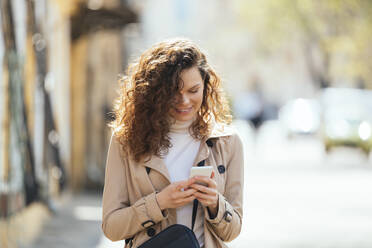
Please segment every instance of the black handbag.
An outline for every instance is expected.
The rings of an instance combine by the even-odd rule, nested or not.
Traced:
[[[179,224],[175,224],[168,227],[153,237],[142,244],[137,248],[200,248],[198,241],[193,231],[195,223],[196,216],[198,204],[198,201],[195,199],[193,203],[192,222],[192,230],[186,226]]]

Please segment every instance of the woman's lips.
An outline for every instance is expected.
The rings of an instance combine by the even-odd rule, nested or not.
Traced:
[[[175,108],[176,112],[180,114],[188,114],[190,111],[191,113],[192,107],[188,107],[190,108]]]

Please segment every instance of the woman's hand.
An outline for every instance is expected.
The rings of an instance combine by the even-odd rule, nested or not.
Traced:
[[[196,176],[192,178],[195,179],[195,182],[200,182],[205,184],[208,186],[204,186],[197,183],[192,184],[190,187],[197,191],[193,194],[196,198],[203,206],[208,207],[208,209],[212,218],[217,215],[218,209],[218,196],[217,185],[215,181],[213,179],[215,175],[213,171],[212,174],[210,178],[205,176]]]
[[[184,181],[175,182],[171,184],[166,187],[160,192],[156,194],[156,198],[160,208],[162,210],[170,208],[175,208],[183,206],[189,203],[195,199],[194,192],[195,194],[196,190],[189,187],[195,183],[195,179],[191,178],[191,179]]]

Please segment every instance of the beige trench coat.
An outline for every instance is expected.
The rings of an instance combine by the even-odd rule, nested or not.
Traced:
[[[151,237],[167,227],[178,222],[175,209],[160,210],[156,200],[155,194],[170,184],[170,176],[162,159],[154,155],[148,162],[140,163],[134,162],[129,156],[125,156],[120,144],[114,136],[112,136],[108,152],[103,197],[103,204],[102,229],[107,238],[116,241],[134,237],[132,247],[137,247]],[[199,162],[205,160],[205,165],[212,165],[215,172],[215,178],[219,195],[218,212],[214,220],[209,217],[208,210],[204,207],[204,230],[204,248],[227,247],[224,243],[232,240],[238,236],[241,230],[242,222],[242,205],[244,165],[242,141],[231,127],[221,127],[215,128],[209,138],[202,141],[193,166],[197,166]],[[152,168],[147,175],[146,167]]]

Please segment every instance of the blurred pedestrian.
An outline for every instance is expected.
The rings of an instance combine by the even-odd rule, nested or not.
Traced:
[[[223,241],[231,241],[239,235],[242,224],[243,153],[241,140],[230,126],[231,118],[229,107],[220,84],[220,79],[208,63],[206,57],[192,41],[185,39],[173,39],[156,44],[141,55],[138,60],[129,66],[127,76],[123,78],[119,96],[115,105],[115,119],[111,124],[113,131],[107,158],[104,190],[103,195],[103,211],[102,230],[111,241],[125,240],[129,247],[137,247],[169,226],[175,224],[181,224],[191,228],[194,200],[198,200],[194,233],[201,247],[209,248],[227,247]],[[214,168],[210,176],[198,176],[190,178],[190,168],[205,165]]]

